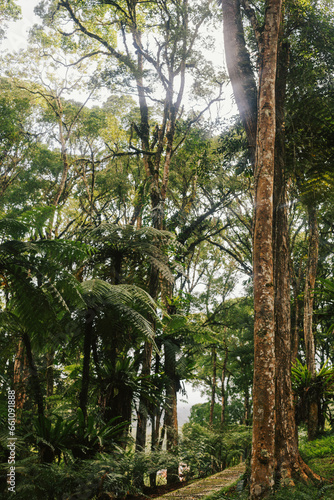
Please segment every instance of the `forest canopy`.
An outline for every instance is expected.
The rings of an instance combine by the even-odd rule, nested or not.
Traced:
[[[334,206],[333,133],[334,15],[331,3],[266,1],[228,0],[217,2],[195,0],[115,1],[45,0],[35,4],[39,22],[30,29],[27,49],[1,55],[0,88],[0,346],[1,350],[0,491],[5,500],[15,490],[17,499],[110,498],[142,493],[159,485],[161,470],[166,470],[167,485],[212,474],[245,460],[249,465],[239,486],[251,499],[265,498],[301,481],[320,486],[333,477],[333,467],[321,468],[312,462],[312,442],[334,449],[334,329],[333,222]],[[202,391],[203,403],[192,406],[189,423],[178,426],[178,406],[190,384]],[[1,38],[6,36],[6,24],[19,18],[19,2],[0,2]],[[232,83],[236,115],[226,115],[227,86]],[[219,36],[224,39],[226,61],[212,57]],[[15,461],[7,443],[9,431],[15,433]],[[6,476],[12,463],[15,480]]]

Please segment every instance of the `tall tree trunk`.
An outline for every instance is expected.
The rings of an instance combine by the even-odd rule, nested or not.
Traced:
[[[280,43],[276,83],[276,129],[274,191],[274,279],[275,299],[275,330],[276,370],[276,407],[275,466],[277,479],[283,479],[292,483],[292,478],[298,467],[298,450],[297,433],[291,381],[291,314],[290,309],[289,234],[287,184],[285,173],[285,105],[286,81],[288,66],[288,46]]]
[[[301,459],[298,449],[298,432],[295,419],[295,410],[291,379],[291,363],[297,355],[298,341],[291,329],[290,292],[290,280],[289,263],[290,257],[289,238],[287,181],[285,171],[285,132],[284,114],[286,81],[288,66],[288,46],[281,43],[279,47],[279,53],[276,83],[276,124],[274,190],[274,274],[275,296],[275,347],[276,369],[276,414],[275,437],[275,464],[276,480],[293,485],[295,479],[311,480],[319,481],[320,477],[312,471]],[[283,38],[283,33],[281,33],[281,41]]]
[[[182,36],[184,45],[178,72],[179,90],[175,92],[174,85],[175,74],[172,61],[169,70],[169,80],[164,82],[166,93],[162,124],[156,127],[156,137],[150,140],[149,108],[147,104],[144,81],[144,59],[141,32],[135,24],[132,30],[133,43],[137,50],[137,61],[136,82],[139,101],[140,115],[140,127],[136,130],[141,140],[143,152],[143,160],[146,176],[150,184],[151,214],[153,227],[160,230],[164,229],[164,208],[169,179],[170,166],[173,153],[173,146],[176,127],[177,115],[180,109],[184,91],[187,51],[187,0],[183,0],[183,32]],[[136,450],[144,449],[146,441],[147,411],[148,402],[143,390],[141,391],[138,415],[136,443]],[[157,269],[152,268],[150,277],[149,292],[153,299],[157,299],[159,292],[159,273]],[[144,361],[142,369],[143,377],[149,376],[151,370],[152,346],[146,342]],[[137,15],[134,2],[132,14],[134,21]],[[133,221],[140,216],[138,210],[134,216]],[[163,164],[163,172],[160,171]],[[164,160],[163,154],[165,150]],[[174,102],[175,93],[176,97]]]
[[[294,276],[295,281],[293,285],[294,314],[292,336],[291,364],[297,363],[296,362],[298,354],[299,344],[299,326],[300,312],[301,306],[299,296],[300,294],[301,282],[303,274],[302,263],[303,257],[302,257],[299,264],[298,275]],[[291,268],[292,270],[292,263]]]
[[[291,471],[306,480],[310,478],[320,480],[319,476],[312,472],[295,452],[297,440],[294,424],[293,408],[290,395],[291,379],[290,367],[284,359],[283,368],[279,367],[277,375],[277,388],[274,376],[283,352],[287,353],[287,359],[291,359],[290,334],[283,316],[284,309],[289,314],[287,299],[287,285],[283,272],[288,276],[285,260],[279,265],[279,252],[275,253],[276,269],[282,265],[282,273],[275,269],[275,283],[281,283],[285,291],[274,293],[274,269],[272,232],[275,236],[275,243],[281,247],[280,253],[286,251],[288,241],[287,234],[287,212],[284,208],[286,193],[281,184],[275,191],[275,204],[282,204],[275,213],[277,222],[273,225],[273,186],[274,168],[277,181],[284,183],[282,165],[282,155],[278,163],[274,162],[274,154],[276,118],[275,85],[279,28],[281,15],[281,0],[271,0],[267,1],[264,27],[258,26],[255,14],[248,2],[243,2],[244,11],[253,27],[259,50],[260,61],[259,70],[259,90],[257,111],[253,90],[249,97],[241,82],[249,89],[254,89],[254,78],[247,54],[242,25],[239,0],[222,0],[223,9],[226,61],[241,119],[245,128],[250,149],[256,144],[255,187],[255,210],[253,252],[254,296],[255,321],[254,330],[255,358],[253,398],[254,410],[251,485],[251,499],[262,498],[269,494],[274,482],[274,470],[277,465],[280,476],[289,475]],[[284,403],[275,416],[275,399]],[[275,339],[279,323],[283,325],[282,335]],[[257,136],[255,142],[253,125],[257,114]],[[245,114],[245,109],[256,114],[248,119]],[[277,99],[282,99],[283,86],[278,91]],[[283,124],[278,117],[278,133]],[[281,292],[283,300],[281,312],[279,301]],[[284,107],[283,101],[278,111],[279,116]],[[280,83],[285,82],[279,73]],[[283,220],[277,221],[281,215]]]
[[[55,352],[53,348],[49,348],[49,349],[46,355],[46,360],[47,364],[46,371],[46,395],[49,397],[53,395],[54,389],[54,372],[53,367]]]
[[[165,371],[167,379],[166,388],[165,422],[167,435],[167,451],[176,456],[178,452],[178,430],[177,407],[177,389],[178,391],[176,373],[176,354],[175,347],[169,339],[167,339],[164,344],[165,352]],[[178,470],[178,465],[167,467],[167,484],[171,484],[179,481]]]
[[[253,398],[254,410],[250,494],[252,499],[267,497],[274,485],[275,453],[275,335],[273,253],[273,192],[276,122],[275,84],[277,63],[278,37],[281,18],[281,0],[272,0],[267,6],[262,42],[259,72],[259,95],[255,171],[255,204],[253,253],[254,293],[254,309],[255,313],[254,332],[254,367]]]
[[[14,377],[13,381],[15,393],[15,400],[16,420],[18,424],[20,422],[24,406],[27,399],[27,387],[29,375],[29,366],[27,357],[25,351],[23,340],[19,340],[14,363]]]
[[[255,163],[255,155],[257,120],[257,89],[249,54],[246,46],[241,14],[240,9],[240,0],[222,0],[223,18],[224,40],[227,67],[232,85],[234,95],[238,108],[241,120],[245,129],[247,136],[248,144],[250,151],[250,160],[253,167]]]
[[[22,339],[25,347],[30,373],[35,399],[37,406],[38,410],[38,414],[40,417],[44,417],[44,406],[42,390],[41,388],[37,370],[33,357],[29,335],[25,331],[22,336]]]
[[[306,360],[308,370],[311,374],[313,380],[316,376],[315,353],[315,344],[313,330],[313,315],[314,293],[317,269],[319,245],[319,235],[317,219],[317,209],[313,206],[308,207],[309,223],[309,236],[308,259],[305,281],[304,300],[304,336]],[[318,431],[318,423],[319,419],[318,410],[318,399],[316,394],[311,392],[308,403],[308,440],[314,440]]]
[[[146,436],[149,407],[149,401],[148,396],[145,392],[145,380],[147,380],[150,375],[151,371],[152,351],[152,344],[148,342],[145,342],[144,349],[144,354],[141,375],[142,380],[141,385],[141,389],[139,405],[137,417],[136,447],[136,451],[144,451],[146,444]]]
[[[142,382],[141,387],[140,396],[137,419],[136,443],[135,447],[136,451],[144,451],[146,444],[146,432],[148,416],[148,409],[150,405],[149,399]],[[146,341],[144,345],[144,354],[141,375],[143,381],[151,375],[152,353],[152,343]],[[150,273],[149,292],[152,298],[156,300],[159,293],[159,272],[156,268],[152,267]],[[155,330],[155,323],[152,318],[152,323]]]
[[[93,323],[95,316],[95,311],[89,310],[86,315],[85,326],[84,342],[83,357],[84,355],[83,362],[82,377],[81,386],[81,390],[79,396],[79,405],[86,421],[87,416],[88,391],[89,385],[90,359],[92,342],[93,334]]]
[[[152,430],[151,439],[151,451],[153,452],[157,450],[159,445],[159,435],[160,425],[161,411],[159,405],[155,405],[151,413]],[[158,375],[160,371],[160,358],[159,353],[156,353],[155,358],[155,375]],[[156,487],[156,472],[150,474],[150,487]],[[161,344],[157,341],[157,345],[160,350]]]
[[[244,410],[243,425],[248,426],[249,424],[249,420],[250,414],[249,416],[250,411],[249,402],[249,388],[248,386],[245,390],[244,395]]]
[[[304,334],[305,350],[307,367],[313,377],[316,373],[315,358],[315,347],[313,331],[313,314],[314,292],[317,269],[319,242],[319,236],[317,220],[317,212],[315,207],[308,207],[309,227],[309,235],[308,258],[307,268],[305,280],[304,303]]]
[[[221,429],[223,428],[225,420],[226,399],[225,386],[226,371],[228,356],[228,349],[226,343],[225,345],[224,354],[224,358],[222,370],[221,385],[221,418],[220,425]]]
[[[209,420],[209,424],[212,428],[213,425],[214,413],[215,400],[216,392],[216,387],[217,383],[216,379],[217,371],[217,357],[216,346],[212,347],[212,366],[213,374],[212,379],[211,396],[210,409]]]

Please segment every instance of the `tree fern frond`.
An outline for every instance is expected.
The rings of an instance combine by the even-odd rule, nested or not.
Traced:
[[[169,283],[173,283],[174,281],[174,277],[169,266],[167,265],[162,261],[152,256],[149,257],[150,262],[162,275]]]
[[[20,221],[8,217],[0,218],[0,234],[6,238],[11,237],[15,239],[22,237],[27,233],[29,229],[27,225]]]

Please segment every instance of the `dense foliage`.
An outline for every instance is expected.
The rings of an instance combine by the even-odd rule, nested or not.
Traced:
[[[44,499],[125,497],[156,485],[165,469],[168,482],[179,481],[179,463],[184,467],[183,478],[203,477],[250,458],[251,444],[254,310],[252,299],[253,175],[245,131],[237,117],[225,121],[220,104],[227,75],[209,60],[214,38],[205,35],[221,24],[219,7],[205,2],[91,2],[65,1],[42,1],[37,9],[44,27],[34,26],[27,51],[3,56],[0,83],[0,401],[0,495],[7,499],[8,446],[7,390],[16,390],[16,498]],[[302,454],[306,462],[326,455],[333,452],[334,413],[333,282],[333,118],[332,107],[334,29],[332,12],[328,6],[305,3],[290,8],[289,21],[295,27],[291,41],[287,93],[286,147],[290,213],[290,281],[292,293],[292,328],[295,357],[292,368],[297,424],[309,427],[309,438],[327,434],[317,445],[303,443]],[[318,230],[317,289],[311,290],[316,373],[309,370],[304,330],[311,238],[310,214],[316,213]],[[177,404],[189,383],[202,392],[203,404],[193,406],[188,424],[178,429]],[[15,2],[7,2],[7,7],[0,7],[0,18],[6,20],[19,16]],[[256,43],[249,35],[249,47]]]

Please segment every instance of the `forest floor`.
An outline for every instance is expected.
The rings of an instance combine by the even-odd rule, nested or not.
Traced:
[[[241,463],[204,479],[199,479],[192,482],[191,483],[172,491],[168,492],[161,496],[155,497],[155,500],[198,500],[219,491],[223,488],[231,485],[236,482],[245,471],[245,463]]]
[[[243,490],[241,482],[238,481],[245,471],[245,463],[241,463],[236,466],[226,469],[223,471],[203,479],[199,479],[188,482],[169,485],[166,484],[158,486],[152,490],[148,488],[143,495],[126,497],[126,500],[221,500],[225,499],[234,500],[247,500],[248,495],[247,490]],[[295,488],[283,488],[278,490],[275,494],[275,500],[334,500],[334,435],[330,434],[308,443],[304,438],[300,449],[302,457],[312,470],[324,478],[324,482],[319,485],[315,485],[298,483]]]

